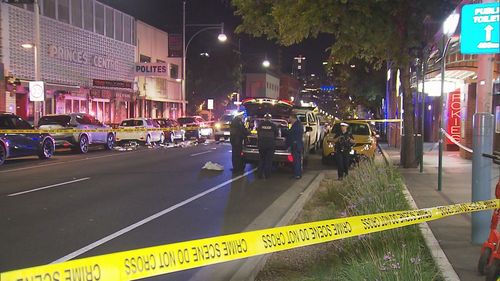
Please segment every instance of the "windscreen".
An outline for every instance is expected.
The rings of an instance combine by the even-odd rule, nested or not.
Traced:
[[[121,122],[120,126],[125,127],[141,126],[143,125],[143,121],[141,120],[125,120]]]
[[[193,117],[181,117],[183,118],[178,118],[178,122],[182,125],[186,124],[195,123],[195,118]]]
[[[353,135],[370,135],[370,132],[367,124],[353,123],[345,122],[349,124],[348,131],[349,132]],[[340,127],[340,123],[336,123],[332,129],[335,134],[340,134],[341,130]]]

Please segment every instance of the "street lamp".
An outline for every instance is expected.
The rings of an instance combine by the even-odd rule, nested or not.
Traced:
[[[444,134],[442,131],[445,126],[445,120],[444,111],[445,107],[444,104],[446,100],[444,96],[445,92],[444,88],[445,80],[446,56],[450,41],[451,41],[451,37],[455,32],[458,25],[460,15],[454,11],[445,21],[443,24],[442,45],[441,68],[441,94],[440,98],[441,110],[441,118],[439,134],[439,143],[438,166],[438,191],[442,191],[442,168],[443,160],[444,138]]]
[[[182,24],[183,28],[183,62],[182,66],[183,70],[182,83],[182,91],[181,96],[183,100],[183,114],[186,115],[186,77],[186,58],[187,52],[189,45],[196,36],[201,33],[208,30],[220,30],[218,37],[219,42],[224,42],[227,40],[227,36],[224,33],[224,23],[216,24],[190,24],[186,25],[186,0],[183,0],[183,22]],[[194,33],[186,43],[186,27],[201,27],[201,29]]]
[[[270,61],[266,59],[262,62],[262,66],[266,68],[270,67]]]

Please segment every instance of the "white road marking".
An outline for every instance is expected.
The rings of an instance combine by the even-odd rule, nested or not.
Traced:
[[[51,264],[53,264],[67,261],[74,258],[99,246],[109,241],[135,229],[164,215],[177,209],[191,202],[200,198],[221,188],[254,172],[258,169],[255,168],[241,175],[226,181],[218,185],[196,195],[185,200],[146,218],[120,230],[109,235],[88,245],[65,256],[59,259],[52,262]]]
[[[205,154],[213,152],[211,151],[206,151],[202,152],[189,155],[192,156],[190,157],[195,156]]]
[[[85,177],[87,178],[83,178],[65,182],[51,185],[43,187],[37,188],[31,190],[10,194],[6,196],[11,197],[29,193],[47,189],[60,186],[69,184],[82,181],[88,180],[91,178],[89,177]]]

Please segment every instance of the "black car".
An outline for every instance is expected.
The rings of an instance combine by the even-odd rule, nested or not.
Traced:
[[[4,163],[6,159],[17,157],[31,156],[37,155],[40,159],[47,159],[51,157],[55,150],[55,143],[52,137],[47,133],[22,133],[0,132],[0,166]],[[13,130],[17,129],[26,130],[34,129],[32,125],[20,117],[14,114],[0,112],[0,130]]]

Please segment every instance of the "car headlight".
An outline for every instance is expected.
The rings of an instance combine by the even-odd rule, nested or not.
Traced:
[[[215,126],[216,129],[221,129],[221,124],[220,123],[216,123]]]
[[[370,150],[371,146],[370,144],[365,144],[362,149],[363,150]]]
[[[328,148],[334,148],[334,143],[329,141],[327,142]]]

